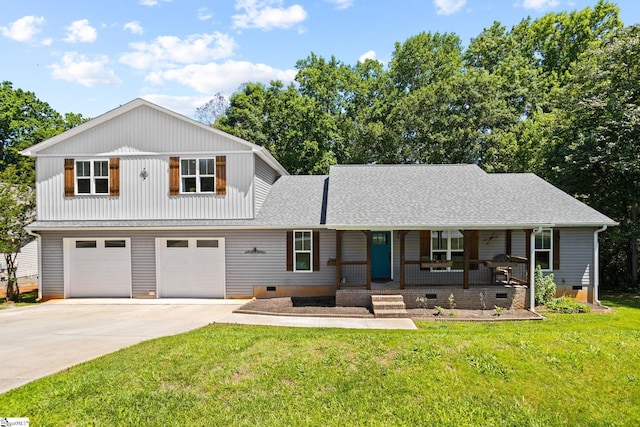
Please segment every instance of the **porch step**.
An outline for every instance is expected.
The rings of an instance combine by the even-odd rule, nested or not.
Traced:
[[[402,295],[371,295],[372,306],[373,308],[374,317],[379,318],[405,318],[409,317],[406,308],[403,297]]]

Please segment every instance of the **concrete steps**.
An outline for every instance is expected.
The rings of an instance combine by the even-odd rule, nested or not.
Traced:
[[[373,310],[374,318],[408,318],[409,316],[402,295],[371,295],[371,299]]]

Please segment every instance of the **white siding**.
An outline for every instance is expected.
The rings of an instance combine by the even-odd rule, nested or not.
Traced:
[[[133,296],[148,296],[150,291],[156,292],[155,237],[225,237],[226,249],[226,297],[253,296],[253,285],[335,285],[335,267],[326,265],[328,259],[335,256],[335,231],[320,230],[320,271],[311,273],[297,273],[286,271],[286,230],[192,231],[173,231],[169,232],[137,231],[126,233],[122,231],[104,232],[89,231],[79,232],[43,232],[43,264],[45,268],[42,277],[43,297],[62,297],[64,279],[62,241],[63,237],[77,237],[90,236],[95,237],[110,236],[131,237],[132,259],[131,267]],[[257,254],[249,253],[253,248],[266,252]]]
[[[57,144],[39,153],[43,155],[57,154],[62,156],[93,155],[104,153],[175,153],[202,152],[235,151],[241,150],[251,152],[251,147],[237,142],[221,134],[212,132],[196,122],[182,120],[147,106],[140,106],[107,122],[92,128],[62,143]]]
[[[158,157],[138,156],[120,158],[120,197],[82,195],[73,197],[64,197],[64,158],[37,158],[37,220],[107,220],[130,219],[248,219],[253,217],[253,152],[226,155],[227,194],[223,196],[212,194],[188,194],[169,197],[169,156]],[[145,179],[141,178],[140,173],[145,168],[149,176]]]
[[[258,213],[272,186],[278,178],[278,174],[262,160],[255,156],[255,213]]]

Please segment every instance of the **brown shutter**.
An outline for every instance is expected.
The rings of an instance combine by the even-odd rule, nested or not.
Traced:
[[[469,233],[469,245],[470,243],[469,252],[469,260],[478,260],[479,254],[479,230],[470,230]],[[470,270],[478,270],[479,265],[476,261],[475,263],[470,264]],[[464,250],[467,250],[465,247]]]
[[[560,269],[560,234],[559,230],[555,229],[553,231],[553,269],[556,270]]]
[[[179,157],[170,157],[169,162],[169,189],[170,195],[178,195],[180,186],[180,173],[179,171],[180,161]]]
[[[535,263],[535,259],[531,259],[531,255],[532,255],[530,250],[531,240],[531,236],[532,230],[528,229],[524,229],[526,230],[523,230],[525,234],[525,252],[527,260],[527,275],[530,270],[531,264]]]
[[[293,232],[291,231],[287,231],[286,234],[286,270],[289,271],[293,271]]]
[[[313,271],[319,271],[320,269],[320,244],[319,231],[313,231],[312,237],[313,243]]]
[[[119,162],[119,158],[110,158],[109,163],[109,178],[110,196],[120,196],[120,183]]]
[[[216,156],[216,195],[226,195],[226,156]]]
[[[75,197],[75,186],[74,167],[75,163],[74,159],[64,159],[64,191],[65,197]]]
[[[431,230],[420,230],[420,257],[431,257]],[[426,268],[421,268],[421,270],[429,270]]]
[[[512,230],[506,230],[506,239],[505,250],[505,254],[510,255],[512,254]]]

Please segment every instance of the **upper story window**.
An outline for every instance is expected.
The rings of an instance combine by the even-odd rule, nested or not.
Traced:
[[[75,162],[76,190],[76,194],[109,194],[109,160],[83,160]]]
[[[540,265],[542,270],[552,270],[553,250],[553,234],[551,229],[545,229],[535,235],[535,266]]]
[[[453,261],[453,265],[450,269],[459,270],[463,269],[464,249],[463,244],[464,238],[461,232],[457,230],[436,230],[431,232],[431,257],[433,260],[446,261]]]
[[[215,160],[212,158],[193,159],[189,158],[181,158],[180,163],[181,193],[211,193],[215,192]]]

